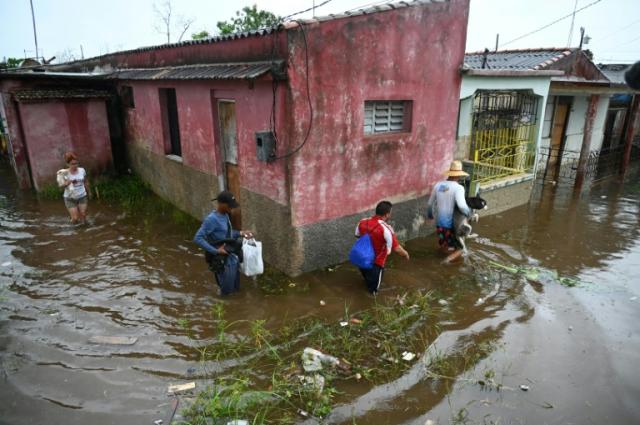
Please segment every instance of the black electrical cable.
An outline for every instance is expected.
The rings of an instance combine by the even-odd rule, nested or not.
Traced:
[[[557,19],[552,22],[520,36],[500,45],[500,47],[503,47],[521,39],[527,37],[543,30],[553,25],[578,13],[602,1],[603,0],[596,0],[580,8],[569,14]]]
[[[325,0],[325,1],[317,5],[312,7],[286,16],[282,18],[283,21],[289,19],[294,16],[295,16],[314,10],[323,6],[327,4],[333,0]],[[294,21],[296,20],[291,20]]]
[[[305,68],[306,86],[307,98],[309,109],[309,124],[304,138],[301,144],[293,150],[283,155],[272,158],[269,160],[274,161],[290,157],[302,149],[308,141],[313,123],[313,108],[310,96],[309,67],[308,47],[306,34],[302,22],[295,20],[291,22],[295,22],[299,25],[302,32],[305,48]],[[275,90],[274,88],[274,96],[272,112],[273,118],[273,125],[275,131]],[[275,132],[274,130],[274,138],[275,136]]]

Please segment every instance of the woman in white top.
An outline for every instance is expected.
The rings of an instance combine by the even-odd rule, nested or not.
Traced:
[[[76,154],[72,152],[68,152],[63,156],[68,167],[67,169],[58,170],[57,180],[60,187],[64,187],[64,203],[69,212],[72,223],[84,223],[86,219],[86,214],[88,205],[89,183],[87,178],[85,169],[78,166],[78,160]]]

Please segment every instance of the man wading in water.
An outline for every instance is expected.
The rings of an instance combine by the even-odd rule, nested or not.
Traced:
[[[382,281],[385,264],[388,256],[393,251],[408,260],[410,259],[408,252],[400,245],[391,227],[387,223],[391,216],[392,204],[387,201],[382,201],[377,205],[374,217],[361,220],[358,225],[355,232],[357,238],[369,233],[375,256],[373,267],[369,269],[360,269],[368,289],[370,293],[374,295],[378,293]]]
[[[232,192],[222,191],[215,199],[218,207],[206,217],[194,238],[194,242],[205,250],[205,257],[210,269],[214,274],[222,295],[227,295],[239,290],[239,268],[242,252],[242,245],[237,239],[241,236],[247,238],[253,238],[252,232],[233,230],[229,215],[232,209],[240,207]]]
[[[456,205],[461,213],[469,218],[471,211],[466,202],[464,187],[458,183],[460,178],[469,176],[462,169],[462,165],[461,161],[452,161],[449,171],[444,174],[449,179],[437,183],[433,189],[427,205],[427,215],[429,219],[433,220],[434,216],[433,212],[435,203],[436,215],[436,232],[441,250],[448,255],[445,261],[450,262],[460,257],[463,254],[462,247],[456,239],[454,231],[454,212]]]

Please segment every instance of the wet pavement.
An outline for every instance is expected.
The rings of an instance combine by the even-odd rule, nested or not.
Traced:
[[[577,200],[567,193],[538,193],[531,205],[481,219],[474,229],[481,237],[468,243],[472,253],[460,264],[442,266],[432,237],[407,244],[413,261],[394,260],[386,276],[381,298],[387,300],[415,288],[430,289],[446,302],[447,319],[437,323],[440,333],[423,358],[454,359],[470,347],[481,353],[459,363],[450,379],[434,380],[421,360],[396,380],[379,386],[353,382],[340,388],[339,404],[326,419],[326,423],[401,424],[449,423],[552,424],[633,424],[640,419],[640,228],[640,183],[600,184]],[[270,330],[311,314],[338,320],[347,304],[352,312],[372,306],[356,270],[348,265],[300,276],[284,295],[265,294],[252,280],[243,280],[241,293],[220,300],[200,253],[185,232],[167,220],[148,220],[93,202],[90,206],[91,226],[71,227],[61,201],[39,201],[31,193],[18,191],[5,163],[0,170],[0,424],[151,424],[169,411],[168,385],[194,380],[204,387],[203,370],[215,370],[222,365],[200,363],[192,342],[178,322],[188,318],[197,340],[208,340],[214,333],[210,310],[217,303],[224,303],[228,320],[265,319]],[[578,279],[578,287],[565,287],[553,278],[529,279],[490,267],[491,261],[512,266],[534,267]],[[96,335],[136,337],[138,342],[129,346],[92,345],[87,340]],[[499,382],[502,388],[478,384],[478,380]]]

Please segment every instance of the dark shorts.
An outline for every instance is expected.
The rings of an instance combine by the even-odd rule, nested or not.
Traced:
[[[461,247],[455,236],[454,229],[448,228],[438,226],[436,232],[438,239],[439,246],[444,249],[453,248],[460,249]]]
[[[86,205],[88,204],[88,200],[87,196],[85,196],[77,199],[69,198],[64,197],[64,202],[67,209],[73,208],[77,208],[80,205]]]
[[[382,282],[384,272],[384,268],[375,265],[370,269],[360,269],[362,275],[365,281],[368,291],[373,294],[377,293]]]

